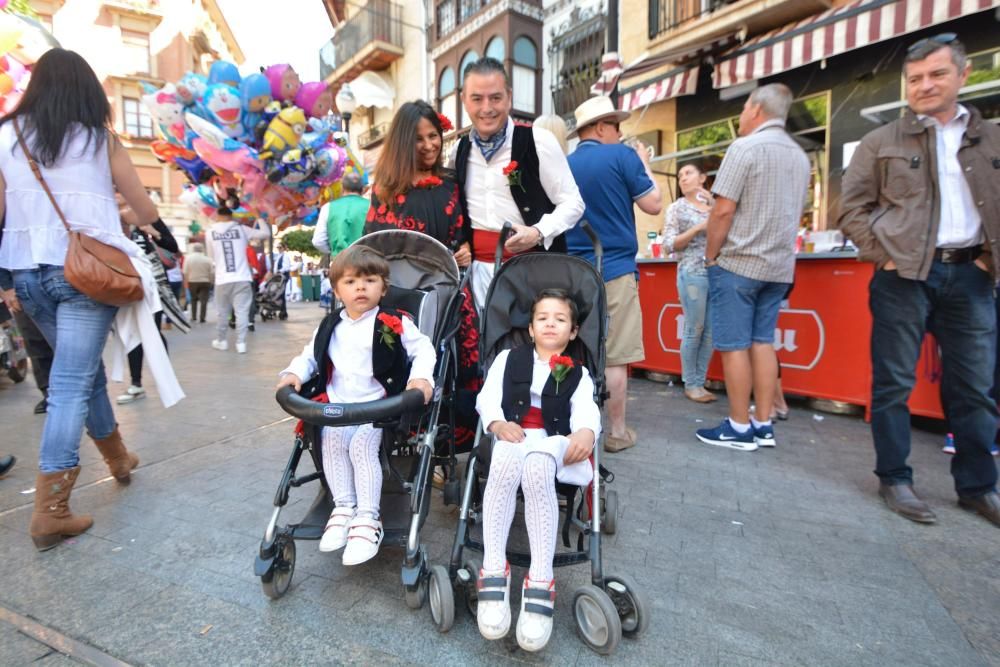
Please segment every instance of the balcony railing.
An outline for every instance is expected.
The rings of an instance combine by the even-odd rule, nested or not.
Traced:
[[[650,39],[675,29],[684,24],[698,19],[715,11],[724,6],[732,4],[740,0],[649,0],[649,35]]]
[[[368,2],[342,26],[337,28],[333,39],[335,63],[338,67],[348,61],[370,43],[378,41],[402,48],[402,6],[386,0],[368,0]]]
[[[379,123],[360,135],[358,138],[358,144],[363,149],[369,148],[381,142],[385,137],[389,128],[389,123]]]
[[[435,6],[435,13],[434,17],[436,33],[436,39],[441,40],[461,25],[469,20],[483,8],[497,0],[440,0]]]

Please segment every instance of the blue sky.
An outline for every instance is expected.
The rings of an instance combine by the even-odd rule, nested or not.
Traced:
[[[319,48],[333,36],[333,28],[321,0],[218,0],[219,5],[237,40],[246,57],[246,61],[240,69],[243,74],[258,71],[259,67],[279,63],[290,63],[299,74],[303,82],[318,80],[319,74]]]

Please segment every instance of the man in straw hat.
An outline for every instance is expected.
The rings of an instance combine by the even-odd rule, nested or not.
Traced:
[[[602,274],[605,281],[610,321],[607,344],[606,376],[610,395],[608,406],[610,432],[605,440],[604,450],[614,452],[633,447],[637,434],[625,424],[628,364],[643,361],[642,320],[637,286],[638,272],[635,259],[638,249],[633,203],[646,213],[657,216],[662,209],[662,196],[650,172],[648,152],[640,141],[634,148],[621,144],[620,124],[631,114],[616,110],[609,97],[599,96],[583,102],[575,111],[576,127],[570,136],[579,136],[581,142],[568,159],[571,170],[586,204],[585,218],[598,234],[604,251]],[[567,233],[568,252],[594,262],[594,252],[590,241],[582,230],[574,229]]]

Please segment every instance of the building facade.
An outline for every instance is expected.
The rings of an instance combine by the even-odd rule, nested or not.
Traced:
[[[974,71],[962,98],[979,107],[987,118],[1000,119],[1000,0],[943,3],[930,0],[729,0],[623,0],[621,14],[635,19],[621,22],[620,54],[625,69],[617,84],[618,105],[634,114],[622,131],[654,146],[653,167],[666,191],[677,197],[675,173],[684,164],[695,160],[711,174],[716,170],[729,143],[737,137],[739,112],[748,94],[757,86],[780,81],[791,88],[796,98],[787,127],[810,157],[812,172],[809,201],[802,215],[803,230],[824,230],[833,226],[840,190],[841,175],[858,140],[871,129],[896,117],[905,104],[901,71],[907,45],[921,38],[943,32],[955,32],[967,44]],[[640,215],[640,238],[661,228],[662,220]]]
[[[352,146],[372,178],[377,178],[374,169],[395,110],[404,102],[429,98],[429,72],[424,8],[421,2],[394,2],[390,0],[370,0],[349,3],[333,0],[323,0],[335,32],[334,37],[320,51],[321,78],[328,83],[335,96],[344,84],[348,84],[359,105],[351,117],[349,127]]]
[[[606,0],[592,0],[585,2],[574,0],[546,0],[544,4],[543,49],[545,56],[545,75],[542,106],[542,113],[560,115],[572,125],[574,109],[591,96],[591,88],[601,75],[601,61],[606,49],[608,20]]]
[[[80,53],[94,69],[104,86],[113,110],[114,128],[128,151],[142,182],[158,205],[162,219],[169,225],[183,248],[192,222],[190,209],[177,201],[185,180],[179,172],[159,163],[148,146],[157,136],[157,129],[141,99],[143,82],[158,86],[178,79],[187,71],[206,73],[212,61],[222,59],[241,64],[244,56],[215,0],[31,0],[31,7],[63,47]]]
[[[543,112],[544,71],[543,28],[544,13],[542,0],[427,0],[429,8],[434,6],[429,18],[430,57],[433,64],[433,102],[440,112],[451,118],[456,129],[446,139],[453,140],[471,128],[471,122],[461,105],[462,72],[468,64],[483,56],[491,56],[504,63],[511,79],[513,94],[512,117],[529,122]]]

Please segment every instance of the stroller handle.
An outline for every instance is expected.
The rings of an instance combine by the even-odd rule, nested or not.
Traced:
[[[502,264],[505,244],[508,239],[513,233],[513,226],[509,221],[505,221],[503,225],[495,252],[495,258],[494,267],[495,271],[499,271],[499,269]]]
[[[603,247],[596,232],[586,219],[581,218],[577,226],[586,234],[593,246],[595,258],[595,267],[599,275],[603,275]]]
[[[410,413],[418,413],[424,408],[424,396],[420,390],[406,390],[395,396],[372,401],[352,404],[315,402],[301,396],[290,386],[285,386],[276,391],[276,400],[285,412],[306,422],[318,426],[339,426],[356,425],[384,421]]]

